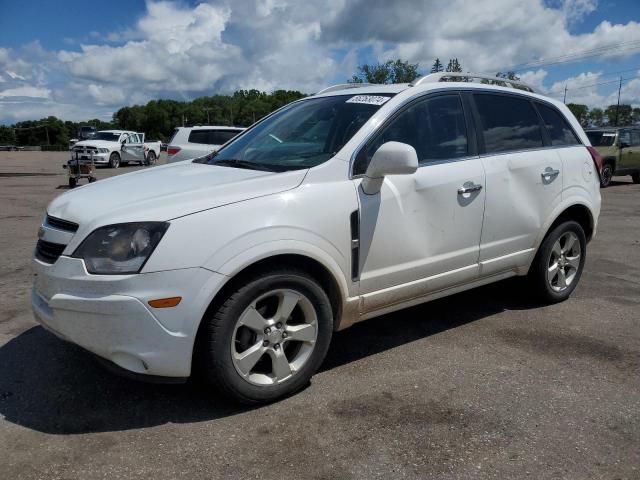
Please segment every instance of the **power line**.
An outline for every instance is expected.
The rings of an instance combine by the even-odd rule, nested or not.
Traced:
[[[601,55],[610,51],[615,51],[615,53],[621,53],[627,50],[640,49],[640,40],[637,40],[604,46],[592,49],[574,52],[559,56],[545,58],[530,62],[515,65],[511,67],[502,69],[516,72],[531,68],[575,62],[582,59]]]
[[[596,86],[604,85],[609,84],[618,83],[620,79],[618,77],[617,79],[608,81],[595,83],[587,85],[582,85],[578,87],[569,88],[568,90],[570,91],[582,89],[589,88]],[[622,82],[635,79],[640,78],[640,75],[637,75],[633,77],[622,78]]]

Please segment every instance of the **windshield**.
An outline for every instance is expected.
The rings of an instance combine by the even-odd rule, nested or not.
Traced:
[[[116,142],[120,139],[120,134],[116,133],[106,132],[98,132],[91,138],[94,140],[100,140]]]
[[[217,152],[204,159],[208,164],[264,170],[281,171],[310,168],[325,162],[336,154],[366,122],[392,95],[388,94],[374,95],[348,95],[313,98],[294,103],[261,122]]]
[[[592,146],[596,147],[603,146],[613,146],[615,141],[616,135],[614,131],[610,132],[596,131],[590,131],[586,133]]]

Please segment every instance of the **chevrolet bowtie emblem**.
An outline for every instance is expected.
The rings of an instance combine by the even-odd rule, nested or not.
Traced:
[[[41,239],[44,237],[45,231],[44,227],[42,226],[40,226],[38,230],[38,238]]]

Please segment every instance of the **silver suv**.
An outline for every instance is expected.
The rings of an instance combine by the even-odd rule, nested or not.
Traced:
[[[192,159],[204,156],[217,150],[223,145],[240,133],[245,130],[244,128],[223,126],[196,126],[192,127],[179,127],[175,129],[167,147],[168,163]]]

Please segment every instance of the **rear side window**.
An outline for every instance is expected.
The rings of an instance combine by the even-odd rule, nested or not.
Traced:
[[[631,145],[634,146],[640,146],[640,131],[632,131],[631,134]]]
[[[468,147],[466,127],[464,113],[459,95],[453,94],[434,97],[419,101],[410,106],[391,121],[356,160],[354,167],[354,174],[360,174],[364,173],[376,150],[384,143],[391,141],[401,142],[413,146],[416,151],[420,164],[427,164],[434,161],[460,158],[468,155]]]
[[[179,131],[179,129],[177,128],[175,128],[172,134],[170,139],[169,139],[168,143],[172,143]]]
[[[550,138],[552,146],[573,145],[580,144],[579,140],[563,116],[556,110],[546,105],[540,104],[536,104]]]
[[[209,144],[217,145],[221,145],[232,139],[234,137],[239,133],[239,131],[229,130],[212,130],[209,134]]]
[[[534,149],[543,147],[543,139],[539,119],[530,101],[526,99],[507,95],[475,94],[474,98],[481,121],[486,153],[496,153],[517,150]]]
[[[237,135],[240,131],[232,130],[216,130],[194,129],[189,134],[188,142],[193,143],[215,145],[222,145]]]
[[[204,130],[200,129],[194,130],[189,133],[188,141],[189,143],[208,144],[209,130]]]

